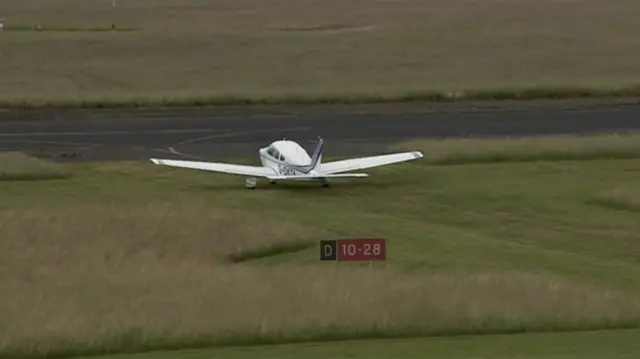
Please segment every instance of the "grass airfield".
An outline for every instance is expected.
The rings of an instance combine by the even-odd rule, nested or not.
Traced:
[[[0,154],[0,356],[10,358],[113,356],[119,358],[154,359],[179,357],[274,358],[425,358],[637,358],[640,322],[640,135],[501,140],[418,141],[394,145],[390,150],[421,149],[427,157],[420,161],[371,170],[372,177],[361,181],[337,181],[330,190],[307,184],[266,184],[249,192],[240,177],[156,167],[147,162],[52,164],[17,153]],[[637,95],[640,69],[638,0],[527,1],[295,1],[149,0],[119,2],[70,0],[4,1],[0,14],[4,26],[0,39],[0,107],[162,105],[190,105],[265,102],[342,102],[466,98],[483,99]],[[317,244],[321,238],[372,236],[389,238],[389,260],[375,265],[319,262]]]
[[[566,357],[628,357],[639,354],[634,329],[640,326],[639,214],[640,210],[640,136],[633,134],[515,140],[471,140],[421,141],[394,145],[390,150],[418,148],[427,156],[421,161],[371,170],[372,177],[361,181],[337,181],[331,189],[299,183],[270,185],[262,181],[256,190],[247,190],[239,177],[160,167],[144,162],[51,164],[9,153],[2,156],[0,220],[3,292],[0,329],[2,355],[20,357],[44,355],[71,356],[126,352],[142,357],[213,356],[318,357],[322,356],[413,357],[426,353],[449,358],[465,358],[481,355],[506,358],[517,353],[533,358]],[[320,239],[374,235],[389,238],[388,261],[372,265],[320,262],[317,244]],[[445,337],[382,342],[368,341],[259,347],[266,344],[396,337]],[[609,331],[551,335],[523,334],[500,337],[472,335],[609,329]],[[189,350],[165,352],[160,349]]]

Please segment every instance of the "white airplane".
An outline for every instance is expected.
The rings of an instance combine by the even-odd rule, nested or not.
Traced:
[[[333,178],[360,177],[368,177],[367,173],[342,173],[357,170],[381,166],[423,158],[422,152],[415,151],[349,159],[322,163],[323,140],[320,136],[311,158],[305,149],[293,141],[284,139],[272,142],[269,146],[259,149],[258,151],[262,166],[254,166],[224,163],[193,161],[150,158],[154,164],[176,167],[219,172],[247,176],[246,185],[249,189],[254,189],[256,185],[256,178],[267,178],[273,185],[278,180],[295,180],[320,181],[323,187],[329,187],[328,179]]]

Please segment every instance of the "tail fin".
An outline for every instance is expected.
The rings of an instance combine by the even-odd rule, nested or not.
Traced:
[[[312,154],[311,159],[311,163],[310,165],[311,169],[315,169],[321,164],[323,148],[324,141],[322,137],[318,137],[318,141],[316,146]]]

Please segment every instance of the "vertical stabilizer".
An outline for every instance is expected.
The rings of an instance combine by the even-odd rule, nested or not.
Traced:
[[[316,146],[312,154],[310,167],[312,170],[317,168],[320,166],[322,157],[323,147],[324,142],[323,138],[319,137],[318,136],[318,141]]]

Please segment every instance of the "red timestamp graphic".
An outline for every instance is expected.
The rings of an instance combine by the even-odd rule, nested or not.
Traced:
[[[385,239],[375,238],[364,238],[360,239],[343,239],[337,240],[337,261],[361,261],[384,260],[386,259],[386,243]]]

